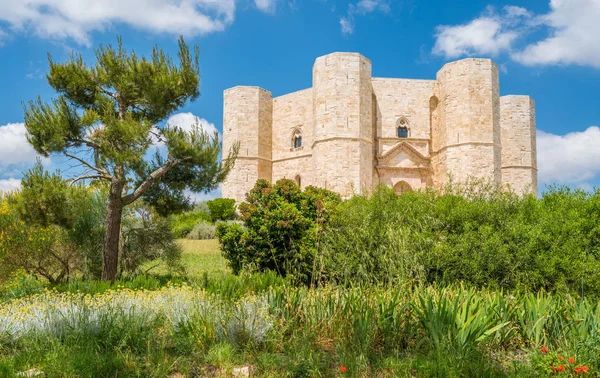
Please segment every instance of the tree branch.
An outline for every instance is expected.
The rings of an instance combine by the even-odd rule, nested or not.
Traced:
[[[123,197],[122,202],[124,206],[129,204],[133,202],[143,195],[147,190],[153,183],[161,178],[171,169],[188,158],[183,159],[170,159],[161,167],[152,172],[146,180],[136,188],[134,192],[130,194]]]
[[[74,155],[69,154],[67,153],[63,153],[68,157],[78,161],[92,170],[93,170],[101,174],[101,175],[105,175],[109,176],[109,174],[107,170],[103,168],[101,168],[95,167],[90,164],[84,160]]]
[[[75,182],[87,179],[102,179],[110,181],[112,178],[111,176],[101,175],[85,175],[76,178],[71,181],[70,185],[73,185]]]

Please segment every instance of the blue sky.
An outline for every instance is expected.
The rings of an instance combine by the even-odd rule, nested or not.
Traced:
[[[222,129],[222,91],[236,85],[256,85],[268,89],[276,96],[311,86],[311,69],[316,57],[335,51],[360,52],[373,61],[373,76],[433,79],[437,70],[446,62],[469,56],[493,58],[501,69],[501,94],[529,94],[536,100],[537,110],[539,176],[542,184],[560,183],[589,189],[600,184],[600,102],[600,0],[463,1],[453,0],[56,0],[0,1],[0,190],[17,187],[22,171],[35,162],[35,154],[25,141],[22,103],[38,96],[49,100],[53,94],[45,79],[48,52],[58,61],[66,60],[70,51],[77,51],[92,63],[94,47],[101,43],[115,43],[115,35],[121,35],[126,47],[146,55],[155,43],[175,56],[177,35],[183,34],[188,42],[201,46],[201,97],[181,110],[177,120],[184,123],[198,116],[206,128]],[[50,168],[66,168],[63,159],[56,157],[44,162]]]

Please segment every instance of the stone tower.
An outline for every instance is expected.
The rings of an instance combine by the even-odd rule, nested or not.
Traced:
[[[536,194],[538,190],[537,173],[536,134],[535,109],[535,102],[528,96],[502,96],[500,102],[502,157],[502,183],[518,193],[532,192]]]
[[[223,145],[223,150],[226,154],[236,142],[240,144],[239,154],[234,167],[223,183],[222,194],[224,198],[243,199],[245,195],[254,185],[258,179],[271,181],[272,173],[271,157],[272,153],[272,114],[273,102],[271,93],[259,87],[247,87],[239,86],[224,91],[224,109],[223,128],[224,132]]]
[[[350,53],[334,53],[317,59],[313,68],[313,101],[314,123],[314,141],[312,149],[313,174],[316,179],[314,184],[337,192],[344,196],[362,192],[372,187],[373,171],[373,138],[372,111],[371,62],[360,54]]]
[[[437,93],[431,104],[437,116],[433,117],[438,124],[432,126],[432,136],[433,146],[432,157],[434,169],[434,181],[438,187],[443,186],[450,178],[460,183],[471,177],[501,183],[501,139],[498,67],[490,59],[465,59],[447,64],[437,73]]]

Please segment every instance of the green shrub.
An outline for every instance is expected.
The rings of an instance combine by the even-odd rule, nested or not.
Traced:
[[[119,275],[126,273],[139,273],[138,270],[143,264],[150,261],[161,260],[166,263],[170,270],[182,272],[182,267],[180,264],[182,249],[176,242],[168,220],[161,216],[144,208],[140,208],[136,211],[123,216],[122,227],[122,250],[119,265]]]
[[[203,240],[214,239],[216,236],[216,227],[215,225],[203,222],[198,223],[186,237],[188,239],[199,240]]]
[[[562,188],[552,188],[539,199],[532,196],[522,197],[490,187],[448,187],[442,195],[432,191],[404,193],[398,197],[390,188],[382,187],[370,196],[357,196],[341,204],[335,214],[328,223],[321,242],[322,264],[321,271],[325,279],[344,284],[396,284],[407,280],[447,284],[462,281],[478,287],[488,286],[497,288],[558,291],[600,296],[600,194]]]
[[[261,271],[272,270],[283,276],[291,276],[302,283],[310,282],[314,268],[314,259],[316,248],[316,240],[321,226],[329,216],[329,210],[339,203],[340,199],[338,195],[330,191],[309,186],[303,193],[294,181],[283,179],[273,185],[261,179],[248,194],[245,202],[240,205],[240,218],[245,226],[221,223],[217,227],[217,233],[223,252],[233,271],[238,274],[244,267]]]
[[[196,211],[191,212],[174,215],[169,218],[171,225],[171,230],[175,238],[183,238],[187,236],[199,222],[211,222],[211,218],[210,215],[204,212]]]
[[[217,221],[222,220],[222,221],[235,219],[236,213],[235,200],[226,198],[216,198],[216,199],[209,201],[206,203],[209,209],[211,217],[213,221]]]

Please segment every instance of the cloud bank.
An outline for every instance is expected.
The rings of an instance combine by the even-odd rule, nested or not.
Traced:
[[[546,65],[560,65],[575,64],[600,68],[600,44],[597,39],[600,34],[600,0],[550,0],[548,13],[536,15],[524,8],[516,6],[507,6],[498,11],[491,7],[486,8],[482,15],[464,24],[437,26],[435,45],[432,52],[452,60],[461,56],[484,55],[494,56],[502,52],[508,53],[511,59],[527,66]]]
[[[234,22],[237,0],[75,0],[0,0],[0,44],[9,34],[22,33],[31,33],[41,38],[64,40],[72,40],[83,45],[91,45],[91,32],[105,31],[122,24],[137,29],[157,33],[192,36],[221,31]],[[275,0],[254,0],[255,7],[264,12],[272,13],[275,9]]]
[[[600,175],[600,141],[600,127],[592,126],[582,132],[573,132],[563,135],[556,135],[537,130],[538,176],[540,182],[548,184],[554,183],[591,188],[590,183]]]

